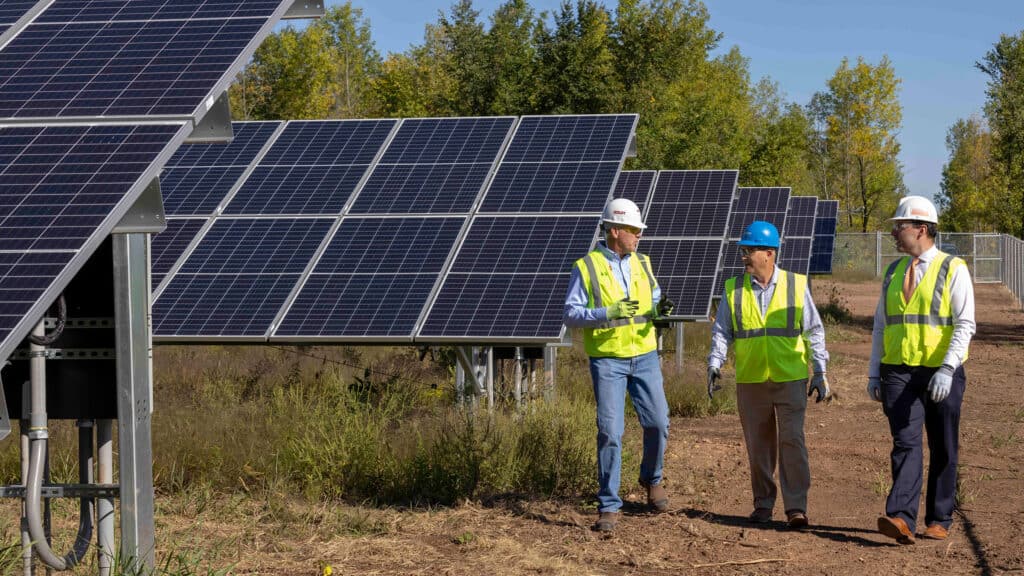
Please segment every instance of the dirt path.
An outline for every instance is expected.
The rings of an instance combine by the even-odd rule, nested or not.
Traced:
[[[840,291],[856,318],[852,325],[830,328],[831,378],[839,399],[829,405],[811,405],[806,431],[814,480],[809,503],[810,529],[799,533],[788,531],[780,521],[763,528],[745,524],[751,505],[746,461],[737,416],[674,420],[666,463],[667,485],[672,501],[672,512],[652,517],[641,510],[641,493],[631,494],[619,529],[609,538],[590,531],[594,513],[581,511],[577,503],[501,501],[426,512],[348,511],[366,515],[365,522],[388,524],[381,536],[325,535],[312,541],[296,542],[270,528],[239,551],[235,573],[320,574],[324,565],[332,565],[334,574],[445,574],[474,576],[496,574],[979,574],[1024,573],[1024,485],[1021,474],[1024,431],[1024,314],[1014,308],[1007,290],[997,285],[976,286],[979,332],[972,346],[962,424],[961,508],[948,542],[920,541],[915,546],[898,546],[875,532],[875,519],[883,510],[889,480],[888,461],[890,438],[880,405],[867,399],[865,391],[871,320],[879,284],[840,284]],[[223,534],[239,527],[208,525],[203,529]],[[828,290],[826,282],[815,291]]]

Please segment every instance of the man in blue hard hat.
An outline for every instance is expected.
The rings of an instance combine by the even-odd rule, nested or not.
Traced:
[[[780,244],[779,232],[771,223],[756,220],[746,228],[739,243],[745,271],[743,275],[727,280],[712,329],[707,382],[709,398],[721,387],[716,385],[730,344],[735,344],[737,405],[748,455],[754,507],[749,519],[758,524],[772,521],[777,491],[773,478],[777,461],[784,508],[788,525],[796,530],[807,526],[807,495],[810,485],[810,471],[804,435],[804,418],[808,397],[817,392],[817,403],[830,396],[826,372],[829,356],[825,348],[825,331],[811,295],[806,276],[783,270],[775,266]],[[808,390],[809,360],[815,366]]]
[[[622,503],[619,493],[621,469],[621,439],[624,429],[625,394],[629,393],[643,431],[643,450],[639,479],[646,488],[648,505],[656,512],[668,511],[669,501],[662,480],[664,454],[669,431],[669,411],[663,387],[654,320],[671,314],[674,304],[662,295],[647,256],[636,252],[644,226],[639,208],[630,200],[616,197],[607,204],[602,215],[601,227],[605,235],[598,247],[576,262],[572,270],[564,308],[564,325],[582,329],[585,349],[590,359],[590,368],[597,407],[598,517],[593,529],[600,532],[612,532],[618,524]]]

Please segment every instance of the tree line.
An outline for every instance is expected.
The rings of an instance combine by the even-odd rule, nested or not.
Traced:
[[[899,197],[906,193],[897,137],[903,114],[898,100],[900,80],[887,57],[877,62],[844,58],[820,91],[806,103],[790,102],[771,78],[751,79],[748,60],[737,47],[719,51],[722,34],[709,26],[710,12],[700,0],[620,0],[611,8],[594,0],[565,1],[552,13],[535,11],[527,0],[507,0],[486,18],[467,0],[459,0],[425,27],[423,39],[403,52],[382,56],[373,44],[371,23],[350,2],[329,9],[327,15],[301,28],[285,27],[266,39],[229,91],[235,119],[294,119],[459,116],[636,112],[640,118],[637,134],[639,156],[628,161],[625,169],[740,169],[740,186],[790,186],[795,194],[840,200],[841,230],[882,230]]]

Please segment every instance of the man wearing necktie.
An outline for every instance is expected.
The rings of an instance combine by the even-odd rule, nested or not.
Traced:
[[[945,539],[951,526],[956,492],[960,410],[966,383],[963,362],[967,359],[970,340],[975,331],[973,286],[965,261],[939,251],[935,246],[937,215],[934,205],[922,196],[903,197],[893,218],[892,233],[897,249],[905,255],[887,267],[874,320],[868,388],[869,398],[882,402],[893,439],[891,462],[893,481],[886,503],[886,514],[878,519],[878,531],[902,544],[913,544],[923,478],[922,426],[926,432],[930,455],[925,511],[926,528],[920,536],[932,539]]]

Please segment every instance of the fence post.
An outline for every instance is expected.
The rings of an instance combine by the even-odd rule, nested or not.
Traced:
[[[876,239],[875,262],[875,277],[880,277],[882,273],[881,269],[882,267],[882,237],[880,231],[876,231]]]

